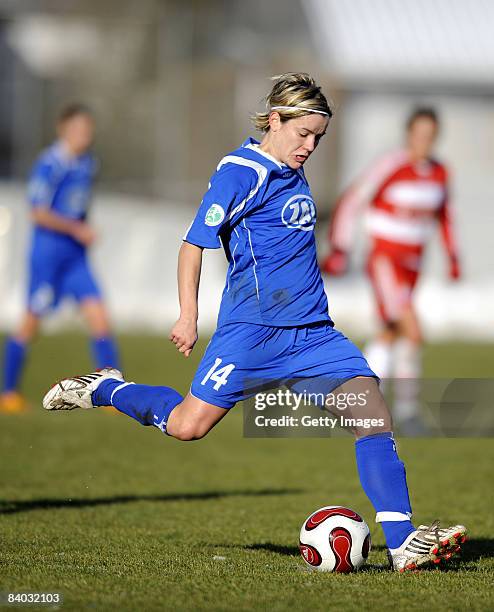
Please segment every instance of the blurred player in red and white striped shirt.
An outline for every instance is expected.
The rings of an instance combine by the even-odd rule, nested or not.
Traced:
[[[431,156],[438,132],[439,122],[435,110],[431,108],[416,108],[407,121],[406,146],[380,158],[358,179],[346,191],[336,205],[329,232],[331,252],[322,263],[322,271],[333,276],[346,273],[353,237],[353,229],[364,204],[368,204],[367,228],[372,243],[366,264],[383,327],[375,339],[368,346],[365,354],[371,367],[381,378],[409,379],[410,384],[399,385],[395,390],[394,418],[399,424],[413,423],[417,416],[417,386],[412,381],[421,377],[421,354],[422,335],[419,321],[412,300],[413,291],[420,273],[424,249],[439,222],[449,261],[449,272],[451,279],[457,280],[460,276],[457,251],[451,226],[451,217],[448,199],[448,174],[445,166]]]

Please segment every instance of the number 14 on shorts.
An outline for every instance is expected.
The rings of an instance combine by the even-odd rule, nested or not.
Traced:
[[[201,382],[201,385],[205,385],[209,380],[216,382],[213,387],[217,392],[220,388],[220,387],[227,384],[229,375],[235,368],[235,364],[230,364],[220,367],[223,361],[221,358],[217,357],[213,366],[209,370]]]

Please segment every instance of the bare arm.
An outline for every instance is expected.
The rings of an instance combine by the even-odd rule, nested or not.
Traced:
[[[171,341],[176,345],[177,349],[187,357],[190,355],[198,337],[197,332],[198,304],[198,293],[202,261],[202,248],[184,241],[179,251],[178,264],[178,286],[179,292],[180,314],[179,318],[173,327],[169,336]]]
[[[449,275],[452,280],[458,280],[461,276],[461,268],[458,256],[458,251],[454,235],[452,224],[450,207],[447,198],[438,213],[438,214],[443,242],[449,258]]]
[[[33,222],[37,225],[65,235],[69,235],[79,242],[85,245],[91,244],[95,238],[95,234],[92,228],[85,222],[68,219],[54,212],[47,207],[37,207],[32,210],[31,215]]]

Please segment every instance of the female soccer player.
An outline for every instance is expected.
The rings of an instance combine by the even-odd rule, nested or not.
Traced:
[[[26,405],[18,390],[28,345],[36,335],[41,318],[65,296],[70,296],[76,299],[90,329],[92,350],[95,363],[98,368],[109,366],[118,367],[117,349],[111,336],[108,316],[97,284],[90,269],[86,251],[95,239],[95,232],[86,220],[92,187],[97,170],[97,161],[90,152],[94,131],[94,122],[90,109],[80,104],[74,104],[64,109],[59,118],[57,128],[59,139],[42,153],[34,165],[28,188],[28,198],[32,207],[33,234],[30,258],[28,303],[20,324],[15,334],[6,341],[4,352],[3,383],[0,405],[3,410],[9,412],[21,411]]]
[[[415,528],[410,521],[411,513],[404,466],[398,458],[391,430],[391,420],[373,374],[359,350],[332,325],[318,265],[313,231],[317,212],[302,168],[326,131],[332,112],[324,95],[309,74],[294,74],[278,76],[267,99],[267,111],[254,116],[254,125],[265,134],[260,143],[250,137],[239,148],[221,160],[195,218],[187,232],[179,254],[178,273],[180,316],[169,336],[181,354],[189,356],[197,340],[198,289],[203,248],[224,248],[230,262],[216,330],[185,398],[172,388],[149,386],[125,382],[119,370],[110,369],[60,381],[45,396],[42,403],[48,411],[111,405],[145,425],[152,425],[180,440],[196,440],[206,435],[250,389],[246,388],[245,379],[296,380],[331,379],[344,392],[352,382],[369,390],[369,404],[359,409],[358,415],[382,418],[382,427],[355,430],[357,462],[362,485],[378,513],[376,520],[383,525],[393,569],[403,570],[453,555],[466,533],[463,525],[440,530],[437,524]]]
[[[368,229],[372,244],[368,258],[367,267],[382,324],[376,339],[368,345],[364,354],[371,366],[381,379],[392,377],[402,380],[395,386],[393,416],[403,433],[420,433],[422,428],[419,418],[418,406],[419,379],[421,375],[421,356],[422,334],[417,314],[412,301],[413,291],[419,276],[425,246],[438,220],[449,261],[449,272],[451,279],[456,280],[460,275],[457,250],[453,237],[448,200],[448,180],[446,167],[431,156],[439,126],[438,116],[432,108],[415,108],[407,122],[407,140],[406,147],[379,158],[342,196],[336,206],[329,232],[331,252],[322,264],[322,270],[331,275],[342,275],[348,267],[348,256],[352,246],[353,229],[363,205],[370,201]]]

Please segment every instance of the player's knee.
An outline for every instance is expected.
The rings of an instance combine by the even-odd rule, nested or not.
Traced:
[[[393,428],[391,415],[388,412],[387,416],[380,417],[372,420],[376,421],[375,424],[367,424],[364,426],[358,426],[354,428],[353,432],[356,439],[359,439],[368,436],[385,433],[392,432]]]
[[[208,433],[209,429],[200,423],[191,423],[184,422],[172,424],[174,426],[166,428],[168,433],[175,438],[181,441],[191,441],[201,439]]]
[[[33,341],[38,333],[39,325],[39,318],[32,313],[28,313],[23,319],[15,335],[16,340],[23,343],[27,343]]]
[[[407,334],[407,339],[414,345],[418,348],[422,345],[423,341],[423,337],[421,333],[420,329],[413,329],[415,330],[411,330],[409,334]]]
[[[368,399],[368,403],[366,407],[365,414],[359,415],[364,418],[357,419],[357,424],[353,429],[353,433],[357,439],[362,437],[384,433],[391,432],[393,428],[392,417],[388,407],[381,392],[376,385],[375,389]]]

